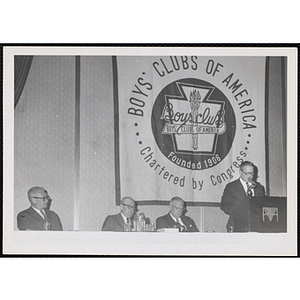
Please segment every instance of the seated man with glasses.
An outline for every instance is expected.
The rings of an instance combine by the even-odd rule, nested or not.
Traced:
[[[170,209],[169,213],[163,216],[159,217],[156,221],[156,225],[157,229],[168,228],[178,228],[180,232],[197,232],[199,231],[196,226],[194,222],[191,218],[184,215],[185,209],[185,203],[181,198],[176,196],[172,198],[169,205]]]
[[[136,202],[130,197],[124,197],[121,201],[121,212],[117,214],[107,216],[104,222],[102,227],[102,231],[109,231],[122,232],[124,231],[124,227],[127,226],[132,227],[132,218],[135,212],[136,208]]]
[[[258,182],[256,182],[257,178],[257,168],[251,161],[245,161],[241,163],[239,170],[240,177],[236,180],[226,185],[222,197],[220,209],[230,216],[226,227],[228,232],[245,232],[249,231],[249,202],[252,196],[265,196],[265,190],[263,186]]]
[[[62,225],[60,219],[57,214],[49,209],[52,200],[50,198],[46,190],[42,187],[32,187],[27,194],[29,200],[31,204],[31,207],[19,213],[17,217],[17,225],[19,230],[43,230],[62,231]]]

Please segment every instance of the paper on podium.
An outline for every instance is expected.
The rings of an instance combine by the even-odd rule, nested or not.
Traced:
[[[179,232],[179,229],[177,228],[161,228],[156,230],[158,231],[156,232],[165,232],[170,233]]]

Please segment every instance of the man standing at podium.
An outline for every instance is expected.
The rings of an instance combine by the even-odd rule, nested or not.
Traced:
[[[256,174],[255,173],[255,167],[253,163],[249,161],[245,161],[241,163],[239,172],[240,176],[238,179],[226,185],[223,194],[221,202],[221,209],[227,214],[229,214],[229,219],[226,227],[228,232],[245,232],[249,231],[249,202],[253,196],[265,196],[265,190],[263,186],[259,183],[255,181]]]

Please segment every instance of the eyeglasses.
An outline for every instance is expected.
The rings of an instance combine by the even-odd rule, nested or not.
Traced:
[[[182,207],[178,207],[173,205],[171,206],[179,210],[183,211],[184,209],[184,207],[180,208]]]
[[[255,172],[244,172],[242,169],[241,171],[246,175],[252,175],[253,177],[254,173]]]
[[[128,205],[126,204],[122,204],[122,205],[131,209],[134,209],[136,207],[134,206]]]
[[[34,197],[32,198],[39,199],[45,201],[52,201],[52,199],[48,196],[44,197]]]

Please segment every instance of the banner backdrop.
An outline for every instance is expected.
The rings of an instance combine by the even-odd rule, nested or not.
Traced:
[[[201,202],[220,202],[225,185],[239,177],[238,167],[243,160],[250,160],[258,167],[260,183],[265,184],[265,57],[237,57],[167,56],[124,56],[115,58],[115,69],[114,80],[117,80],[117,105],[116,124],[119,124],[117,158],[119,165],[119,197],[130,196],[139,201],[168,201],[175,195],[182,197],[186,201],[197,204]]]

